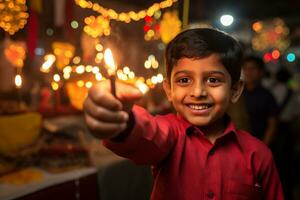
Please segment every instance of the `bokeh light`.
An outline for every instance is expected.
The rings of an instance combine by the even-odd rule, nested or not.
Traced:
[[[223,15],[220,17],[220,21],[223,26],[228,26],[232,25],[232,24],[234,20],[233,16],[231,15],[225,14],[227,15]]]

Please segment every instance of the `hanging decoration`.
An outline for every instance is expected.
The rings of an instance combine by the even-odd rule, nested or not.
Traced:
[[[56,57],[56,64],[57,68],[61,70],[63,67],[69,64],[70,60],[74,55],[75,48],[72,44],[65,42],[54,42],[52,45],[53,50],[54,54]]]
[[[164,13],[162,19],[160,23],[160,30],[161,40],[166,44],[174,38],[181,30],[181,22],[178,16],[178,12],[176,11],[169,11]]]
[[[138,21],[142,19],[147,16],[148,16],[152,17],[156,11],[166,8],[171,7],[178,0],[165,0],[159,3],[155,3],[148,8],[135,12],[136,11],[123,12],[119,13],[113,9],[109,9],[105,8],[99,4],[98,3],[94,3],[90,1],[82,0],[75,0],[76,4],[83,8],[91,9],[97,12],[103,16],[103,17],[119,21],[128,23],[132,21],[130,20],[137,21]]]
[[[94,62],[96,52],[97,48],[96,50],[95,46],[100,43],[99,38],[90,36],[90,35],[84,32],[81,35],[80,42],[83,56],[82,54],[82,57],[84,62],[87,63],[89,62],[92,63]],[[98,63],[97,61],[96,63]]]
[[[290,43],[289,38],[288,40],[289,29],[283,20],[279,18],[277,18],[270,21],[264,21],[266,22],[261,21],[255,22],[252,26],[253,32],[254,30],[254,35],[252,39],[252,46],[254,50],[261,51],[266,51],[274,49],[277,49],[282,52],[288,48]]]
[[[104,16],[99,15],[98,17],[93,16],[87,17],[84,20],[85,25],[83,31],[92,37],[95,38],[99,37],[103,35],[107,36],[110,35],[110,23],[109,19],[102,17]]]
[[[85,99],[87,96],[89,88],[93,85],[93,82],[89,81],[77,80],[79,81],[73,81],[66,83],[66,88],[67,94],[70,100],[71,105],[75,107],[76,109],[81,110],[83,109],[83,103]]]
[[[0,0],[0,27],[11,35],[13,35],[18,31],[23,28],[27,22],[27,17],[28,19],[29,15],[26,11],[27,11],[26,0],[9,0],[11,1],[4,0]]]
[[[160,34],[159,31],[160,27],[158,19],[159,20],[161,16],[161,11],[159,10],[154,13],[153,17],[147,16],[144,19],[145,23],[144,28],[144,34],[145,32],[144,39],[147,41],[152,40],[156,40],[160,38]]]
[[[24,64],[24,61],[26,57],[26,46],[24,42],[14,42],[9,40],[6,45],[4,52],[5,57],[14,67],[18,68],[22,68]]]

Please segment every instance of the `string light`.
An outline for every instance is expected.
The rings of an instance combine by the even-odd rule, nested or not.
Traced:
[[[52,45],[53,50],[54,54],[56,57],[56,64],[58,68],[58,69],[62,69],[64,66],[68,65],[71,59],[74,55],[75,50],[75,46],[69,43],[65,42],[53,42]]]
[[[288,53],[286,57],[287,61],[290,62],[294,62],[296,59],[296,55],[293,53]]]
[[[107,36],[110,35],[110,24],[109,19],[105,18],[102,16],[94,17],[96,16],[85,17],[84,21],[86,25],[84,27],[84,32],[93,37],[94,39],[103,35]]]
[[[58,90],[59,88],[59,84],[56,82],[51,82],[51,86],[54,91]]]
[[[26,0],[9,0],[11,1],[4,0],[0,0],[0,27],[11,35],[13,35],[19,30],[23,28],[27,22],[29,15],[26,11],[27,11]]]
[[[121,21],[127,23],[129,23],[131,20],[138,21],[144,18],[146,15],[152,17],[155,13],[161,9],[167,8],[172,6],[178,0],[165,0],[159,3],[155,3],[148,8],[135,12],[136,11],[123,12],[119,13],[113,9],[109,9],[105,8],[99,4],[98,3],[94,3],[90,1],[82,0],[75,0],[75,3],[82,8],[87,8],[99,13],[100,14],[105,18],[114,19],[112,20]]]
[[[146,69],[150,69],[152,67],[153,69],[157,69],[159,67],[159,63],[156,59],[154,55],[149,55],[147,60],[144,62],[144,66]]]
[[[15,77],[15,84],[17,88],[21,88],[22,84],[22,78],[20,74],[17,74]]]
[[[258,21],[258,22],[253,23],[252,28],[255,32],[260,32],[262,30],[263,26],[262,22]]]
[[[158,21],[161,15],[161,11],[159,10],[154,13],[154,17],[146,16],[144,19],[145,23],[144,28],[144,34],[145,32],[144,39],[147,41],[152,40],[156,40],[160,38],[160,31],[159,33],[160,26],[159,21]]]
[[[71,27],[74,29],[77,29],[79,27],[79,23],[75,20],[74,19],[71,23]]]
[[[260,51],[264,51],[270,49],[277,49],[281,52],[285,51],[288,47],[290,44],[290,40],[288,39],[289,29],[285,24],[283,20],[279,18],[276,18],[271,21],[262,22],[262,21],[255,22],[252,26],[252,30],[253,29],[255,33],[253,38],[252,39],[252,46],[254,50]],[[276,57],[278,53],[279,52],[274,56]]]
[[[78,56],[75,56],[72,61],[73,61],[74,64],[79,64],[81,60],[82,59]]]
[[[50,72],[50,68],[51,68],[56,59],[56,57],[52,54],[48,54],[44,56],[44,59],[45,61],[42,65],[40,69],[40,71],[46,73]]]
[[[60,77],[59,74],[55,74],[53,75],[53,79],[55,82],[59,82],[60,81]]]

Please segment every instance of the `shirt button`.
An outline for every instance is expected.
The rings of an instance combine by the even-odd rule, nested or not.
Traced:
[[[210,190],[207,194],[207,197],[211,199],[214,197],[214,193],[211,191]]]

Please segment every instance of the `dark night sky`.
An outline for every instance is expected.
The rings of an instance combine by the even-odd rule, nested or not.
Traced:
[[[232,0],[190,0],[191,5],[196,4],[196,5],[200,3],[200,7],[202,6],[203,17],[210,17],[223,10],[228,10],[233,12],[242,17],[254,20],[267,18],[280,16],[287,17],[291,17],[300,16],[300,1],[296,0],[240,0],[242,1]],[[192,10],[191,13],[199,13],[195,10]],[[191,8],[195,8],[192,5]],[[195,16],[197,19],[197,14]]]
[[[196,21],[213,19],[217,17],[222,13],[228,11],[234,16],[239,17],[243,19],[252,21],[266,19],[276,17],[282,17],[293,22],[290,23],[296,24],[300,24],[300,0],[190,0],[190,14],[189,18],[191,22]],[[162,0],[114,0],[124,3],[135,5],[142,8],[146,8],[155,2],[159,2]],[[183,5],[182,4],[183,0],[179,0],[179,6]]]

